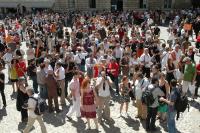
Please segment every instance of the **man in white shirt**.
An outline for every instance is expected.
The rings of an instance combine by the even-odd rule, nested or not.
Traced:
[[[28,88],[27,91],[28,96],[29,96],[27,109],[28,109],[29,116],[28,118],[28,122],[26,126],[26,128],[25,128],[23,133],[29,133],[29,132],[31,129],[36,119],[39,123],[41,128],[42,133],[47,133],[46,128],[42,119],[42,116],[40,115],[36,115],[34,111],[36,107],[37,102],[38,101],[34,100],[38,98],[34,95],[34,90],[30,88]]]
[[[121,48],[119,42],[116,46],[116,48],[114,50],[115,55],[113,56],[116,58],[118,65],[123,55],[123,49]]]
[[[102,114],[105,114],[105,119],[111,122],[112,120],[110,116],[110,107],[109,103],[111,98],[110,97],[110,91],[109,86],[112,85],[112,81],[109,76],[106,76],[106,72],[104,71],[101,72],[101,77],[97,78],[96,84],[98,97],[98,103],[99,101],[98,109],[97,114],[98,112],[98,119],[99,123],[102,123]]]
[[[142,73],[138,73],[136,74],[135,89],[136,105],[138,112],[137,110],[137,114],[136,118],[146,119],[147,115],[147,108],[146,106],[142,104],[141,97],[142,99],[142,94],[145,89],[149,84],[149,83],[148,79],[144,78]]]
[[[11,62],[13,58],[13,56],[11,48],[9,48],[8,47],[7,52],[8,53],[4,54],[3,59],[6,64],[7,64],[8,70],[8,75],[10,75]],[[9,79],[10,81],[10,76]]]
[[[57,81],[58,85],[61,90],[61,104],[64,105],[66,104],[65,99],[65,69],[63,68],[61,63],[59,62],[57,62],[56,65],[55,70],[54,68],[55,77]]]
[[[84,63],[85,59],[85,57],[89,54],[87,53],[82,52],[81,48],[80,47],[76,49],[78,49],[78,50],[75,56],[74,57],[75,62],[80,70],[84,72],[85,70],[85,61]]]
[[[8,48],[6,54],[4,54],[3,59],[4,60],[6,64],[10,65],[12,58],[13,60],[13,55],[11,50],[12,49]]]
[[[151,62],[151,57],[150,57],[148,48],[145,48],[144,51],[145,52],[141,55],[140,60],[141,64],[143,67],[143,75],[144,73],[146,77],[149,78],[150,76],[150,68],[152,63]]]
[[[29,44],[28,49],[26,51],[27,59],[29,65],[30,63],[35,57],[35,51],[31,44]]]
[[[91,78],[93,78],[93,70],[94,66],[97,62],[96,59],[95,59],[93,54],[90,54],[90,57],[86,59],[86,65],[87,75]]]

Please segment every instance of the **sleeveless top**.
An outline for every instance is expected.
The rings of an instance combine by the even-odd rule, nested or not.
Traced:
[[[159,86],[161,90],[162,91],[163,91],[165,95],[164,98],[166,98],[166,92],[167,94],[166,90],[165,83],[161,86]]]
[[[169,70],[174,70],[175,68],[174,64],[171,65],[173,66],[168,65]],[[172,72],[166,72],[169,73],[174,73]]]

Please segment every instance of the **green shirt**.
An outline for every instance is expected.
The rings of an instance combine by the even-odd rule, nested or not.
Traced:
[[[193,63],[189,64],[186,64],[185,67],[184,72],[184,76],[183,80],[186,81],[192,82],[191,81],[193,80],[196,70],[195,64]]]

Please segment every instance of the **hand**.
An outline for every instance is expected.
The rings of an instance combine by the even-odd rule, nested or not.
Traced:
[[[166,100],[162,97],[161,96],[159,100],[162,102]]]
[[[194,80],[192,80],[191,85],[194,85],[196,81]]]

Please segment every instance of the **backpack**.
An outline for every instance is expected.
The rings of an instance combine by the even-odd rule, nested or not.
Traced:
[[[189,111],[189,107],[188,98],[186,95],[181,95],[181,93],[180,92],[176,92],[177,97],[174,105],[175,109],[177,112],[177,119],[176,117],[177,121],[180,115],[180,112],[184,112],[188,107],[188,111]]]
[[[148,105],[146,106],[151,106],[154,102],[155,100],[153,96],[153,93],[152,92],[154,91],[155,87],[153,89],[149,90],[148,85],[145,90],[142,94],[142,98],[141,99],[143,104]]]
[[[33,97],[29,97],[35,100],[36,102],[36,106],[34,112],[36,115],[40,115],[44,114],[44,113],[46,109],[46,104],[45,100],[39,97],[37,98]]]

